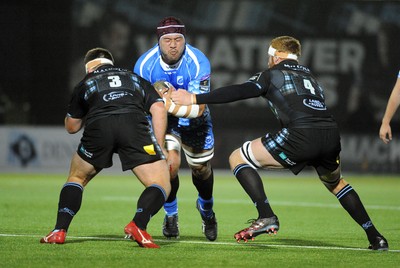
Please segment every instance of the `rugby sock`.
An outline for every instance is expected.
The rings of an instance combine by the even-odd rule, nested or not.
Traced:
[[[199,207],[198,206],[199,211],[203,217],[209,218],[213,216],[213,198],[206,200],[198,196],[197,202]]]
[[[336,196],[339,201],[343,207],[350,215],[365,231],[370,242],[373,242],[376,236],[381,236],[373,224],[359,197],[355,190],[348,184],[344,188],[337,193]]]
[[[146,188],[142,193],[138,200],[137,205],[137,210],[133,219],[133,220],[139,228],[145,230],[147,227],[147,225],[153,215],[154,215],[160,210],[164,203],[166,199],[166,194],[163,188],[158,185],[154,184]]]
[[[178,212],[177,198],[175,198],[172,202],[164,203],[164,210],[167,216],[172,216],[177,214]]]
[[[192,181],[196,188],[198,192],[200,197],[205,200],[209,200],[212,199],[213,193],[213,188],[214,180],[213,171],[211,168],[211,171],[208,177],[209,178],[199,177],[192,173]]]
[[[248,164],[240,164],[234,168],[233,172],[239,182],[251,199],[256,207],[260,218],[267,218],[271,217],[275,215],[270,205],[265,192],[261,178],[255,169],[251,168]]]
[[[164,209],[166,214],[169,216],[176,215],[178,212],[177,197],[176,195],[179,188],[179,176],[177,175],[176,177],[170,180],[171,184],[171,191],[169,196],[164,205]]]
[[[177,175],[176,177],[171,179],[170,181],[171,185],[171,192],[167,200],[165,201],[168,203],[174,201],[176,199],[176,195],[179,188],[179,176]]]
[[[59,199],[58,208],[57,219],[55,229],[63,229],[68,230],[70,224],[74,216],[79,210],[81,206],[82,200],[83,190],[83,186],[77,183],[70,182],[65,184],[61,190]]]

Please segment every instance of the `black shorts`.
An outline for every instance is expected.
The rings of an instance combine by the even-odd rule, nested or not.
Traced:
[[[118,154],[124,171],[135,167],[142,164],[154,162],[161,159],[165,159],[160,147],[157,142],[147,120],[143,115],[129,114],[124,114],[112,115],[104,118],[98,119],[86,126],[79,146],[77,152],[83,159],[97,168],[105,168],[113,166],[112,157],[114,153]]]
[[[273,134],[268,133],[262,138],[262,142],[265,147],[275,159],[283,166],[289,169],[296,175],[307,165],[314,167],[320,175],[325,175],[332,172],[338,168],[340,159],[339,157],[341,149],[340,136],[338,128],[324,129],[300,129],[302,128],[290,129],[284,128],[277,133]]]

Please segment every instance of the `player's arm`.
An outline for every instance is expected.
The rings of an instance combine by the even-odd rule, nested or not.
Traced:
[[[69,134],[73,134],[78,132],[82,127],[83,123],[83,120],[78,118],[72,118],[68,113],[65,117],[64,124],[65,128]]]
[[[387,144],[391,139],[392,141],[392,133],[390,125],[390,123],[394,115],[400,104],[400,77],[398,77],[387,104],[386,110],[382,120],[382,122],[379,133],[380,138],[383,142]]]
[[[154,102],[150,107],[150,111],[153,129],[157,141],[163,149],[164,144],[167,125],[167,111],[162,102]]]
[[[194,104],[188,105],[179,105],[174,103],[171,99],[172,98],[165,98],[165,104],[166,108],[168,111],[168,113],[176,117],[185,118],[196,118],[202,115],[205,109],[205,104],[201,105]]]
[[[250,98],[258,97],[264,92],[260,89],[259,85],[251,82],[247,82],[240,84],[227,86],[219,88],[213,90],[208,93],[202,94],[192,94],[184,90],[179,90],[172,92],[171,97],[172,101],[177,104],[183,105],[196,104],[216,104],[227,103]]]
[[[174,116],[184,118],[196,118],[202,115],[205,109],[205,105],[190,104],[188,105],[180,105],[176,104],[171,100],[171,96],[172,92],[177,90],[171,84],[165,81],[156,81],[153,85],[159,94],[163,99],[168,113]]]
[[[83,99],[82,94],[83,94],[79,87],[76,87],[73,93],[70,101],[68,106],[67,113],[64,120],[64,126],[66,130],[69,134],[73,134],[76,133],[83,127],[84,123],[84,118],[86,114],[87,110],[87,107],[82,100]]]

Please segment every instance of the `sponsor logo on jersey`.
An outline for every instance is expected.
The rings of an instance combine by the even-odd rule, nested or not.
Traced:
[[[303,104],[308,107],[315,110],[325,110],[327,109],[324,102],[319,101],[321,100],[311,99],[303,99]]]
[[[79,149],[81,153],[83,153],[86,157],[91,158],[93,157],[93,153],[88,152],[82,145]]]
[[[106,102],[112,101],[116,99],[118,99],[124,97],[128,95],[132,96],[134,95],[130,93],[125,91],[115,91],[108,93],[104,95],[103,96],[103,100]]]
[[[284,152],[281,152],[279,155],[279,157],[283,160],[288,164],[291,166],[297,165],[295,164],[297,163],[293,161],[288,158]]]
[[[201,80],[200,82],[200,86],[205,87],[209,85],[209,80],[208,79],[206,80]]]
[[[183,85],[184,83],[184,81],[183,76],[177,76],[177,84],[179,85]]]
[[[204,80],[201,80],[199,84],[200,90],[201,91],[203,92],[207,92],[209,88],[210,82],[210,80],[208,79]]]

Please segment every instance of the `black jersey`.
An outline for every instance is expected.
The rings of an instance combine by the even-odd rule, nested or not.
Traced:
[[[267,99],[270,107],[277,118],[281,123],[282,127],[301,128],[336,128],[337,125],[325,104],[324,93],[322,88],[313,76],[308,68],[299,64],[293,60],[285,60],[274,67],[254,75],[246,82],[242,84],[223,87],[212,91],[210,93],[197,95],[196,99],[198,104],[203,104],[208,103],[213,104],[230,102],[240,100],[262,96]]]
[[[299,128],[318,127],[325,128],[336,127],[336,124],[326,106],[325,102],[324,93],[322,88],[306,66],[299,65],[296,61],[286,60],[279,64],[250,78],[249,81],[254,83],[261,89],[263,97],[267,99],[272,110],[278,120],[280,120],[283,127],[294,127]]]
[[[151,84],[146,80],[128,70],[117,68],[110,65],[105,65],[90,73],[76,86],[72,95],[68,108],[68,115],[74,118],[82,118],[86,117],[86,125],[97,119],[116,114],[137,113],[145,115],[144,111],[148,113],[150,108],[153,103],[162,100],[157,93]]]

